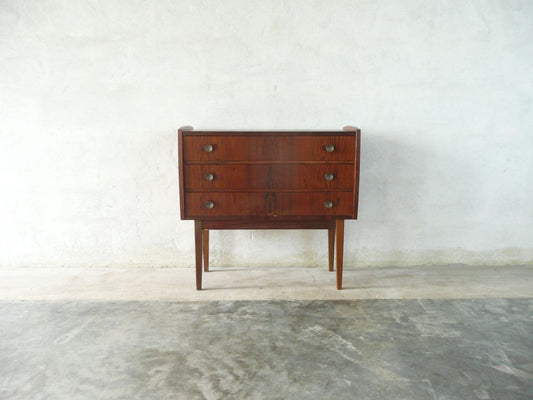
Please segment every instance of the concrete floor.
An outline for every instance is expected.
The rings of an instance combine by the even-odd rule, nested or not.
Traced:
[[[186,400],[243,399],[427,399],[431,400],[466,399],[533,399],[533,267],[472,267],[459,265],[434,267],[346,269],[344,291],[334,289],[334,273],[315,268],[220,269],[205,275],[206,291],[194,291],[194,269],[117,269],[33,268],[0,270],[0,399],[109,399],[182,399]]]
[[[143,302],[0,302],[0,398],[13,400],[42,399],[159,399],[207,400],[218,399],[306,399],[407,399],[411,400],[426,399],[533,399],[533,299],[505,299],[459,300],[441,299],[434,300],[285,301]]]

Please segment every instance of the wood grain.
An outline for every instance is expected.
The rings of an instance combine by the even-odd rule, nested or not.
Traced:
[[[199,291],[202,287],[202,271],[209,272],[209,229],[328,229],[328,259],[330,272],[336,267],[337,289],[342,289],[344,238],[344,219],[356,219],[358,211],[360,156],[361,148],[361,130],[352,126],[346,126],[343,131],[192,131],[189,127],[178,130],[179,179],[181,219],[195,219],[195,242],[196,286]],[[334,145],[333,151],[326,151],[326,145]],[[333,179],[326,179],[326,174],[333,174]],[[207,144],[212,151],[205,150]]]
[[[189,164],[184,167],[184,191],[251,190],[320,190],[327,191],[340,190],[353,191],[354,181],[354,164],[309,165],[301,164],[290,165],[282,164],[234,164],[227,163],[223,164]],[[333,174],[333,180],[327,180],[325,174]],[[212,176],[212,181],[205,178],[208,173]]]
[[[224,217],[257,217],[268,216],[272,217],[295,216],[305,217],[322,216],[353,218],[353,205],[352,192],[232,192],[228,193],[222,192],[194,192],[185,194],[186,210],[186,217],[192,219],[204,219]],[[332,208],[326,208],[324,204],[327,200],[333,202]],[[210,201],[214,203],[214,208],[207,208],[206,203]]]
[[[353,161],[355,156],[353,149],[355,148],[355,135],[350,131],[351,135],[321,136],[293,136],[289,135],[277,136],[204,136],[200,134],[193,136],[189,135],[184,137],[183,141],[185,162],[196,161],[212,163],[239,161]],[[336,148],[331,152],[326,151],[325,146],[331,144]],[[214,149],[207,153],[203,147],[210,144]]]

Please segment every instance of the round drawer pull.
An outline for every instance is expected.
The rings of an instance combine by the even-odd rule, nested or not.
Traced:
[[[208,181],[213,181],[214,179],[214,174],[212,173],[209,173],[205,174],[205,179]]]
[[[205,203],[205,207],[209,209],[212,209],[214,206],[214,202],[210,201],[208,201]]]
[[[328,209],[333,207],[333,202],[331,201],[325,201],[324,204],[325,207],[328,208]]]
[[[334,174],[332,173],[329,173],[325,174],[325,179],[328,181],[332,181],[334,178]]]
[[[326,151],[331,153],[332,152],[335,150],[335,146],[331,144],[329,144],[325,146],[325,149]]]
[[[213,146],[210,144],[206,144],[204,147],[204,151],[208,153],[213,151]]]

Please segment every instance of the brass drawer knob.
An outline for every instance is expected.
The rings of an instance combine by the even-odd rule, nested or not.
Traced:
[[[210,144],[206,144],[204,147],[204,151],[208,153],[213,151],[213,146]]]
[[[330,181],[334,179],[334,174],[332,173],[329,173],[325,174],[325,179],[328,181]]]
[[[205,179],[208,181],[213,181],[214,179],[214,174],[212,173],[209,173],[205,174]]]
[[[335,150],[335,146],[333,144],[329,144],[325,146],[325,150],[330,153],[334,151]]]
[[[324,204],[325,207],[328,208],[328,209],[333,207],[333,202],[331,201],[325,201]]]
[[[209,209],[212,209],[214,206],[214,202],[210,201],[208,201],[205,203],[205,207]]]

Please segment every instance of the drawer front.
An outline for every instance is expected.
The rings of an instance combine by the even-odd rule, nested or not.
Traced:
[[[193,190],[249,190],[271,189],[294,190],[298,189],[319,190],[352,190],[354,183],[354,164],[349,165],[331,164],[325,165],[277,164],[190,164],[184,167],[184,187],[186,191]]]
[[[254,217],[268,217],[321,216],[344,217],[351,218],[354,214],[353,194],[349,192],[266,192],[237,192],[233,193],[209,192],[185,193],[185,213],[187,218]]]
[[[274,135],[264,136],[253,135],[249,136],[200,135],[196,136],[188,135],[183,137],[183,153],[185,162],[217,162],[240,161],[245,162],[250,161],[254,162],[269,161],[298,161],[349,162],[355,159],[355,136],[341,135],[307,136],[303,135],[295,136],[278,136]]]

